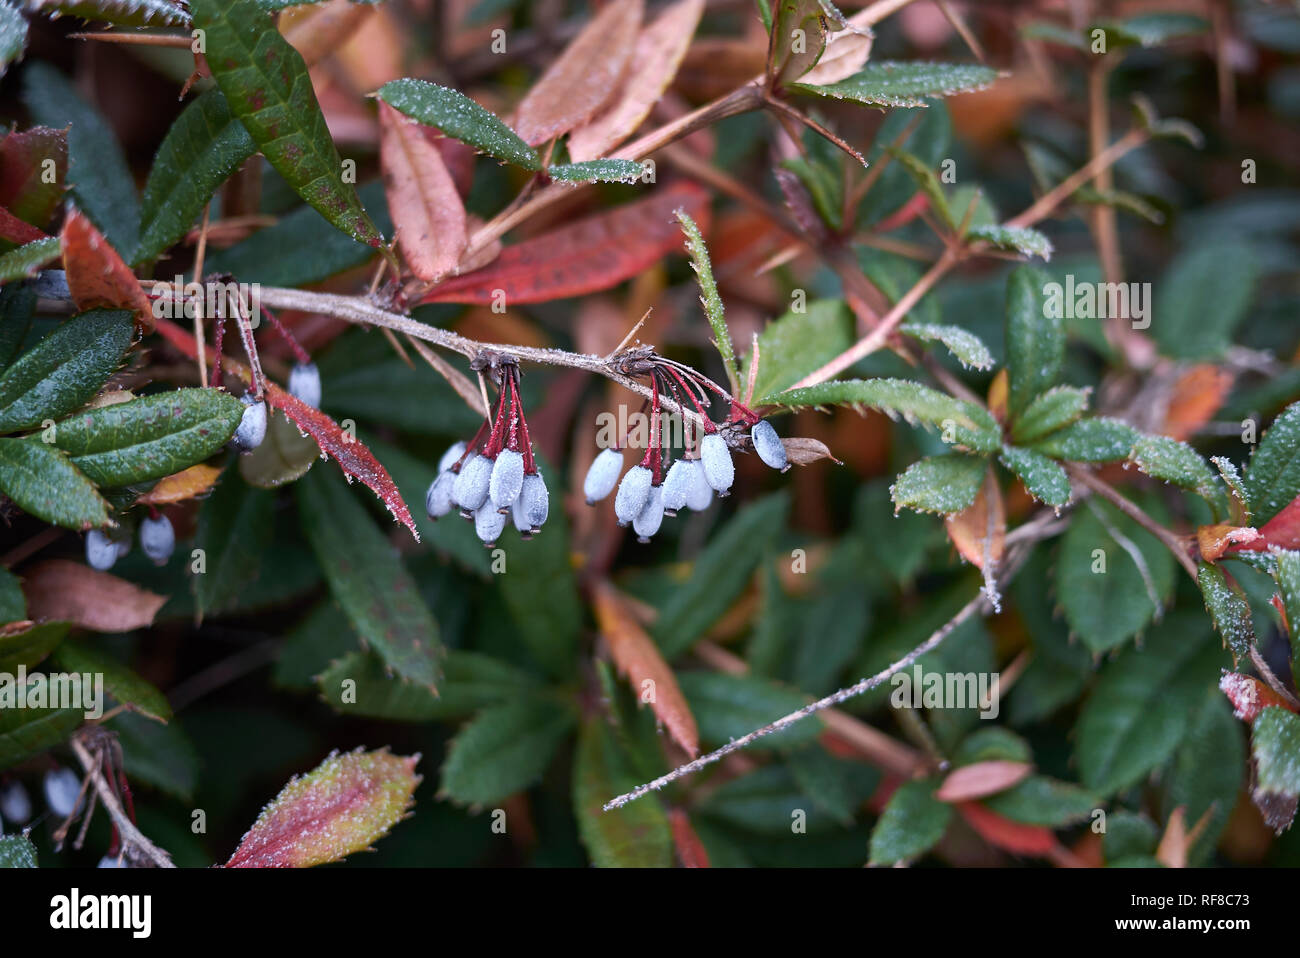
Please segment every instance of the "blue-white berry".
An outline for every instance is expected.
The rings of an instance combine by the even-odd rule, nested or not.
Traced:
[[[646,503],[633,522],[633,527],[640,542],[645,543],[659,530],[664,516],[663,499],[663,486],[652,486],[649,492]]]
[[[452,492],[452,501],[461,511],[463,515],[469,516],[476,512],[487,499],[494,461],[481,455],[474,454],[463,464],[454,482]]]
[[[751,431],[751,437],[756,452],[761,460],[771,468],[784,472],[789,468],[789,460],[784,446],[772,425],[767,420],[763,420],[754,425]]]
[[[77,775],[69,769],[61,767],[46,772],[43,781],[43,790],[46,803],[57,818],[65,819],[74,813],[79,806],[81,782]]]
[[[139,536],[141,548],[145,555],[157,565],[164,565],[170,558],[175,548],[175,533],[171,521],[165,516],[160,514],[157,518],[147,516],[139,525]]]
[[[14,781],[0,790],[0,814],[7,820],[16,824],[23,824],[31,818],[32,811],[30,799],[26,790],[20,782]]]
[[[517,529],[526,537],[538,532],[547,519],[549,511],[549,494],[540,472],[524,476],[521,493],[512,505],[513,520]]]
[[[686,504],[689,509],[698,512],[704,511],[711,505],[713,497],[713,489],[707,481],[702,462],[698,460],[688,461],[689,469],[687,474],[688,484],[686,496]]]
[[[314,408],[319,408],[322,394],[321,376],[318,369],[314,363],[299,363],[294,366],[290,373],[288,384],[289,393],[305,404]]]
[[[504,449],[497,456],[490,476],[489,495],[494,506],[504,514],[508,514],[510,507],[518,497],[523,486],[524,472],[522,455],[518,451]]]
[[[487,547],[493,547],[504,529],[507,517],[496,509],[494,505],[485,499],[484,503],[474,512],[475,532]]]
[[[438,473],[447,472],[463,457],[467,447],[467,443],[463,441],[458,441],[445,451],[439,462],[437,469]]]
[[[584,480],[583,492],[588,506],[606,498],[614,489],[622,470],[623,458],[621,451],[610,448],[606,448],[599,453],[591,464]]]
[[[439,473],[427,490],[425,503],[427,516],[433,520],[445,515],[452,510],[452,489],[457,475],[447,470]]]
[[[619,484],[615,500],[614,509],[619,525],[626,526],[633,522],[647,502],[653,477],[650,469],[641,465],[637,465],[628,470]]]
[[[240,422],[231,440],[231,444],[242,453],[249,452],[259,447],[264,440],[267,432],[268,416],[266,404],[253,398],[251,394],[245,394],[240,400],[246,405]]]
[[[662,498],[664,514],[671,517],[686,505],[688,489],[690,485],[693,460],[679,459],[672,464],[667,473],[662,488]]]
[[[119,545],[103,532],[97,529],[92,529],[85,536],[85,552],[87,564],[92,568],[101,571],[109,571],[120,556]]]
[[[735,469],[730,450],[721,435],[714,433],[704,436],[701,445],[701,462],[708,485],[721,496],[727,495],[734,480]]]

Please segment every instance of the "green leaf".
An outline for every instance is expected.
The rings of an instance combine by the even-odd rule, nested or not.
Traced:
[[[541,169],[541,161],[536,151],[496,116],[459,91],[421,80],[406,78],[388,82],[378,90],[377,96],[395,109],[425,125],[430,126],[495,158],[534,172]]]
[[[991,368],[995,362],[989,349],[978,336],[961,327],[950,325],[939,325],[916,323],[905,323],[900,326],[901,332],[924,341],[940,341],[964,367],[982,370]]]
[[[252,451],[238,456],[238,471],[248,485],[262,489],[275,489],[300,479],[321,457],[321,447],[310,434],[305,434],[280,410],[272,410],[268,418],[267,433],[262,443]]]
[[[886,147],[897,144],[922,160],[932,168],[937,168],[944,158],[951,156],[952,121],[945,101],[936,100],[924,108],[895,110],[888,112],[876,133],[867,157],[872,164],[883,163]],[[876,224],[898,211],[916,196],[914,178],[900,164],[888,162],[877,182],[862,200],[856,219],[860,227]]]
[[[738,388],[739,378],[733,343],[725,320],[724,307],[717,288],[707,247],[696,223],[684,209],[678,209],[675,214],[686,238],[686,248],[690,257],[700,291],[700,301],[714,334],[713,342],[719,353],[733,389]],[[760,391],[755,395],[764,395]]]
[[[1133,785],[1172,755],[1183,739],[1208,690],[1217,680],[1222,653],[1211,639],[1198,614],[1178,612],[1170,615],[1160,626],[1153,628],[1141,647],[1128,647],[1103,668],[1098,681],[1082,710],[1076,730],[1076,757],[1084,785],[1106,796]]]
[[[13,674],[20,666],[30,670],[57,648],[68,632],[69,624],[62,622],[47,622],[32,626],[23,631],[0,636],[0,674]]]
[[[1088,52],[1088,44],[1081,32],[1076,30],[1072,30],[1051,22],[1031,22],[1020,28],[1021,35],[1029,39],[1041,40],[1073,48],[1082,52]]]
[[[101,527],[107,524],[110,518],[107,504],[89,479],[70,461],[66,454],[42,442],[16,439],[0,439],[0,489],[21,509],[52,524],[78,531]]]
[[[1053,317],[1045,307],[1044,288],[1049,281],[1048,275],[1038,268],[1020,266],[1009,275],[1007,283],[1006,330],[1009,409],[1013,420],[1027,409],[1031,402],[1055,383],[1064,360],[1065,346],[1065,331],[1063,321],[1059,316]]]
[[[745,587],[767,548],[784,525],[789,502],[785,493],[777,493],[745,506],[716,533],[695,561],[688,578],[677,584],[670,596],[661,607],[652,632],[666,659],[671,660],[683,653],[722,616]]]
[[[325,574],[333,594],[362,641],[375,649],[387,665],[401,678],[434,690],[442,651],[438,626],[395,550],[367,512],[337,475],[315,469],[295,485],[303,530]]]
[[[1174,585],[1175,561],[1164,545],[1132,519],[1109,504],[1090,500],[1074,514],[1064,537],[1057,568],[1056,591],[1071,630],[1079,635],[1090,650],[1101,654],[1125,642],[1148,624],[1157,612],[1158,606]]]
[[[165,725],[131,712],[123,712],[112,719],[110,728],[117,733],[123,751],[126,773],[133,784],[146,783],[181,802],[191,803],[199,781],[200,759],[196,747],[176,721]]]
[[[279,34],[274,21],[254,0],[192,0],[191,9],[195,27],[206,31],[208,65],[227,102],[268,161],[308,204],[349,237],[378,248],[384,240],[363,208],[354,186],[344,181],[342,160],[331,138],[302,56]]]
[[[133,178],[117,139],[100,113],[81,99],[65,76],[46,63],[37,61],[25,67],[23,98],[34,120],[39,124],[56,129],[68,128],[68,187],[78,206],[124,258],[130,261],[138,239],[140,216]],[[52,244],[57,252],[57,238],[39,242]]]
[[[906,380],[884,378],[867,380],[839,380],[779,393],[766,401],[793,408],[809,406],[843,405],[866,406],[882,411],[894,418],[901,417],[911,424],[921,423],[942,428],[955,442],[980,452],[995,452],[1001,445],[1000,427],[987,410],[973,403],[954,398],[924,385]]]
[[[831,756],[817,743],[791,751],[787,758],[788,768],[803,794],[812,799],[815,805],[832,816],[839,825],[848,826],[852,824],[861,801],[855,794],[848,776],[846,765],[854,765]],[[781,824],[783,829],[788,829],[792,818],[787,814]]]
[[[598,867],[671,867],[673,860],[673,844],[670,826],[659,797],[652,794],[608,813],[601,810],[604,803],[640,784],[630,772],[629,764],[604,721],[598,716],[585,721],[580,732],[574,763],[572,793],[579,834],[592,863]]]
[[[26,603],[18,578],[7,569],[0,567],[0,625],[26,619]],[[0,647],[3,647],[3,639],[0,639]]]
[[[895,792],[886,805],[871,834],[870,847],[870,863],[874,865],[890,865],[914,860],[928,851],[941,840],[952,816],[952,806],[933,797],[937,781],[929,779],[903,783]]]
[[[29,0],[29,6],[48,14],[57,15],[62,14],[74,16],[90,21],[102,21],[122,26],[188,26],[191,20],[184,8],[170,0]]]
[[[1018,476],[1031,495],[1048,505],[1060,507],[1069,503],[1072,494],[1069,479],[1064,469],[1054,461],[1033,450],[1005,445],[999,458],[1003,465]]]
[[[0,708],[0,770],[10,767],[31,756],[64,742],[83,721],[83,712],[75,709],[45,708],[20,708],[7,705]],[[0,677],[0,703],[10,696],[22,696],[26,702],[26,690],[18,689],[15,676],[7,675]],[[43,676],[28,676],[28,686],[43,680]]]
[[[954,514],[962,511],[973,503],[985,476],[986,462],[983,458],[958,455],[926,457],[910,466],[891,487],[891,495],[896,507],[907,507],[917,511],[941,514]]]
[[[1054,250],[1053,244],[1046,235],[1037,230],[1021,227],[1012,227],[1001,225],[972,225],[967,232],[967,238],[971,240],[982,240],[996,248],[1050,261]]]
[[[949,204],[948,197],[933,168],[920,158],[902,149],[890,147],[886,150],[914,179],[920,189],[928,198],[931,209],[938,214],[950,229],[956,229],[960,220]]]
[[[781,161],[781,167],[793,173],[808,193],[818,216],[835,232],[843,228],[844,197],[843,193],[844,179],[838,166],[821,157],[810,154],[806,157],[798,156]]]
[[[142,227],[140,242],[133,259],[137,262],[150,260],[171,246],[189,230],[219,187],[257,150],[257,146],[239,120],[233,116],[221,91],[213,87],[191,103],[172,124],[159,147],[145,186],[141,211]]]
[[[1102,803],[1098,796],[1076,785],[1041,775],[1031,775],[1012,788],[982,800],[989,809],[1012,820],[1026,824],[1058,828],[1087,820]]]
[[[876,61],[869,64],[856,75],[829,85],[791,84],[791,88],[821,96],[851,100],[862,104],[886,107],[924,107],[926,98],[947,96],[984,89],[997,78],[997,71],[983,65],[931,63],[916,61],[904,62]]]
[[[1210,458],[1210,462],[1214,465],[1228,490],[1230,501],[1232,506],[1231,515],[1236,517],[1239,509],[1242,517],[1247,525],[1251,520],[1252,512],[1250,498],[1243,479],[1234,463],[1225,457],[1214,456]]]
[[[1030,448],[1049,457],[1066,461],[1096,463],[1127,460],[1141,434],[1130,426],[1117,420],[1101,417],[1081,420],[1065,427],[1042,439],[1030,443]]]
[[[39,426],[45,419],[58,419],[82,406],[92,398],[117,369],[130,345],[133,333],[132,313],[121,310],[92,310],[65,322],[15,361],[0,379],[0,434]]]
[[[807,764],[801,764],[802,772],[794,773],[794,764],[799,761],[793,758],[786,767],[775,765],[764,766],[719,785],[699,807],[699,812],[708,819],[747,833],[752,842],[754,835],[775,839],[789,838],[793,823],[802,822],[806,831],[799,835],[818,835],[835,834],[844,827],[852,824],[853,805],[857,804],[849,790],[851,786],[841,768],[828,765],[821,768],[822,777],[808,778]],[[815,745],[809,745],[791,754],[811,755],[818,752],[829,762],[835,762]],[[838,811],[823,804],[827,787],[835,793],[827,803],[840,806]],[[831,781],[822,780],[824,776],[831,776]]]
[[[1293,672],[1300,672],[1300,552],[1279,549],[1271,551],[1276,563],[1273,572],[1286,615],[1286,620],[1290,627],[1289,632]]]
[[[1036,397],[1012,425],[1012,438],[1018,444],[1027,444],[1043,438],[1078,420],[1087,409],[1090,390],[1067,386],[1056,386]],[[1127,458],[1127,451],[1122,458]]]
[[[1200,454],[1187,444],[1165,436],[1145,435],[1138,438],[1133,447],[1131,459],[1142,472],[1154,478],[1170,482],[1205,499],[1215,511],[1216,519],[1225,516],[1228,510],[1226,497],[1214,471]]]
[[[1178,254],[1159,282],[1151,331],[1164,354],[1178,359],[1211,359],[1221,357],[1231,344],[1233,332],[1249,310],[1259,272],[1259,255],[1246,242],[1198,246]]]
[[[37,300],[35,283],[10,283],[0,289],[0,374],[5,371],[17,355],[29,333]]]
[[[1188,864],[1199,865],[1208,861],[1235,806],[1242,785],[1245,751],[1241,727],[1225,697],[1216,690],[1207,691],[1204,700],[1172,762],[1164,782],[1163,805],[1166,817],[1179,807],[1185,807],[1185,820],[1190,827],[1212,808],[1208,825],[1192,846]]]
[[[171,720],[173,712],[169,703],[161,691],[125,666],[117,659],[88,644],[69,641],[61,644],[54,652],[54,661],[60,670],[73,673],[102,675],[105,689],[119,703],[152,719],[165,723]]]
[[[678,674],[678,682],[696,719],[702,741],[720,745],[749,733],[805,706],[808,700],[798,692],[750,675],[734,675],[697,671]],[[758,750],[797,746],[815,739],[822,729],[822,720],[814,714],[781,731],[756,740],[749,749]]]
[[[38,868],[36,846],[24,835],[9,835],[0,837],[0,869],[17,868]]]
[[[1159,832],[1154,823],[1144,815],[1118,809],[1111,813],[1103,840],[1103,857],[1109,867],[1127,860],[1131,861],[1154,856],[1159,838]]]
[[[251,488],[239,480],[234,470],[227,468],[211,494],[201,503],[194,546],[204,553],[204,571],[192,578],[198,615],[203,616],[224,611],[237,605],[241,593],[262,573],[262,558],[271,542],[273,531],[274,493]]]
[[[19,11],[8,2],[0,3],[0,75],[4,74],[9,66],[21,58],[26,47],[27,33],[27,21]]]
[[[1249,655],[1255,638],[1250,606],[1244,591],[1220,566],[1203,562],[1198,567],[1197,582],[1215,627],[1232,653],[1235,662]]]
[[[1029,763],[1033,760],[1031,746],[1021,736],[1010,730],[1000,726],[986,726],[965,737],[952,754],[952,763],[957,766],[969,765],[992,760],[1002,760]]]
[[[1256,803],[1279,798],[1294,811],[1297,798],[1300,794],[1300,716],[1280,707],[1273,706],[1264,708],[1254,723],[1252,734],[1252,755],[1256,770],[1256,777],[1253,792]]]
[[[49,237],[25,244],[0,256],[0,283],[7,283],[20,279],[34,276],[42,267],[58,258],[61,254],[60,245],[58,237]]]
[[[1105,29],[1108,40],[1113,42],[1117,40],[1122,44],[1140,45],[1145,48],[1162,45],[1175,38],[1200,34],[1208,31],[1208,22],[1200,16],[1176,12],[1160,12],[1139,15],[1122,20],[1104,20],[1093,25],[1092,29]]]
[[[557,164],[548,168],[546,172],[554,180],[577,183],[585,183],[596,182],[634,184],[639,181],[645,171],[641,164],[633,160],[610,158],[604,158],[573,163]]]
[[[73,464],[100,487],[116,487],[162,478],[201,462],[221,449],[235,432],[245,408],[237,398],[213,388],[182,388],[90,410],[70,417],[57,425],[54,443],[72,457]]]
[[[815,300],[800,312],[790,311],[769,323],[758,336],[760,360],[754,394],[761,404],[780,401],[780,393],[851,346],[853,342],[851,313],[841,300]]]
[[[498,801],[529,787],[541,778],[560,745],[567,737],[575,722],[574,712],[564,705],[547,699],[528,699],[486,708],[458,734],[450,746],[447,759],[441,770],[440,795],[465,804],[480,805]]]
[[[1258,526],[1264,525],[1300,494],[1300,403],[1293,403],[1277,416],[1252,455],[1244,481],[1251,505],[1252,521]]]

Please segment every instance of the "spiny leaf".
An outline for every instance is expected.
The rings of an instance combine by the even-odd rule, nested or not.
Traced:
[[[46,622],[38,625],[29,625],[16,631],[0,630],[0,671],[9,674],[15,673],[20,666],[30,670],[53,652],[66,637],[69,630],[69,622]],[[18,590],[18,600],[23,607],[19,620],[26,615],[26,600],[15,577],[10,576],[14,581],[14,588]]]
[[[973,225],[967,232],[967,239],[984,241],[996,248],[1016,252],[1024,255],[1050,261],[1054,250],[1053,244],[1046,235],[1037,230],[1021,227],[1012,227],[1000,225]]]
[[[1278,586],[1292,653],[1291,657],[1293,669],[1300,669],[1300,552],[1289,550],[1277,550],[1272,553],[1277,561],[1273,574]]]
[[[196,28],[205,30],[207,39],[207,62],[230,107],[271,164],[307,203],[344,233],[375,248],[384,240],[363,208],[354,186],[343,178],[343,164],[327,128],[302,56],[277,32],[274,22],[254,0],[192,0],[191,8]]]
[[[68,459],[66,454],[42,442],[7,438],[0,440],[0,488],[21,510],[53,524],[78,531],[105,526],[110,521],[107,504],[93,485]]]
[[[9,66],[21,58],[26,46],[28,25],[26,20],[18,10],[8,2],[0,3],[0,77],[6,72]]]
[[[896,507],[907,507],[917,511],[944,514],[960,513],[973,503],[983,480],[986,464],[982,457],[955,455],[928,457],[912,464],[898,478],[889,491]]]
[[[700,291],[700,301],[714,334],[713,342],[721,357],[732,389],[738,388],[739,378],[732,339],[726,323],[724,307],[713,275],[711,262],[708,250],[698,225],[685,208],[673,211],[686,237],[686,248],[690,257]]]
[[[213,492],[202,504],[199,510],[195,546],[203,551],[205,565],[203,574],[192,577],[198,617],[208,615],[236,604],[240,594],[262,572],[262,558],[273,539],[274,495],[267,491],[247,488],[229,467]]]
[[[1210,615],[1216,629],[1232,652],[1235,661],[1248,657],[1255,638],[1250,606],[1245,594],[1239,584],[1219,565],[1203,562],[1198,567],[1197,583],[1202,593],[1206,608]]]
[[[916,859],[940,841],[952,817],[952,807],[934,798],[935,780],[920,780],[907,782],[898,787],[886,805],[872,832],[870,844],[870,862],[875,865],[890,865]]]
[[[1011,820],[1027,824],[1057,828],[1087,820],[1102,803],[1099,796],[1072,783],[1057,780],[1041,775],[1030,775],[1014,787],[984,800],[983,804],[993,811]]]
[[[530,786],[542,776],[559,746],[568,735],[575,721],[574,710],[556,701],[536,698],[510,702],[484,709],[455,737],[441,771],[440,794],[458,802],[475,805],[497,802]]]
[[[60,242],[68,287],[76,307],[83,310],[99,307],[131,310],[138,327],[147,332],[153,329],[153,316],[150,303],[138,281],[120,254],[79,210],[74,207],[69,210],[60,235]]]
[[[1065,335],[1063,321],[1046,310],[1043,290],[1050,278],[1040,269],[1022,266],[1015,269],[1008,277],[1006,315],[1007,367],[1009,383],[1009,408],[1013,418],[1018,417],[1034,399],[1053,385],[1064,361]]]
[[[57,16],[61,14],[76,16],[89,21],[102,21],[121,26],[189,26],[190,18],[183,6],[170,0],[25,0],[28,9]]]
[[[1067,386],[1057,386],[1037,396],[1012,425],[1012,438],[1019,444],[1033,443],[1077,421],[1087,409],[1090,390]],[[1120,458],[1127,458],[1127,452]]]
[[[30,757],[63,743],[82,723],[84,716],[82,711],[68,708],[29,708],[0,708],[0,768],[8,768]],[[28,684],[40,681],[37,676],[28,676]],[[24,694],[26,690],[17,689],[16,694]]]
[[[1300,493],[1300,403],[1293,403],[1277,416],[1252,455],[1244,482],[1252,508],[1252,519],[1258,525],[1263,525],[1273,518]]]
[[[1096,463],[1128,460],[1133,447],[1141,434],[1130,426],[1117,420],[1104,417],[1096,417],[1075,422],[1037,441],[1030,441],[1030,448],[1052,458],[1068,461]],[[1028,409],[1024,416],[1028,419]]]
[[[672,831],[658,796],[652,794],[616,810],[603,812],[603,803],[635,787],[638,782],[615,738],[601,718],[593,717],[585,722],[580,730],[573,772],[572,793],[579,834],[593,865],[600,867],[671,867],[673,846]]]
[[[978,336],[959,326],[918,323],[904,323],[899,327],[902,332],[924,341],[940,341],[964,367],[982,370],[991,368],[994,362],[993,357],[988,348]]]
[[[43,229],[48,226],[62,198],[65,189],[68,165],[67,131],[38,126],[27,130],[11,132],[0,143],[0,204],[21,219]]]
[[[598,159],[554,165],[547,169],[548,175],[555,180],[577,183],[597,182],[634,184],[642,177],[644,170],[640,163],[627,159]]]
[[[1201,496],[1212,506],[1218,519],[1228,512],[1226,498],[1214,472],[1200,455],[1191,446],[1164,436],[1141,436],[1134,445],[1131,456],[1133,462],[1143,473],[1176,485]]]
[[[1281,708],[1271,707],[1264,710],[1254,724],[1252,735],[1252,754],[1256,771],[1252,797],[1265,813],[1266,821],[1279,833],[1291,824],[1300,790],[1300,717]]]
[[[851,100],[862,104],[885,107],[924,107],[926,98],[947,96],[984,89],[998,77],[997,70],[977,64],[946,64],[942,63],[877,61],[869,64],[855,75],[839,82],[826,85],[791,83],[790,88],[822,96]]]
[[[460,92],[422,80],[406,78],[390,81],[380,88],[376,95],[394,109],[500,160],[534,171],[541,169],[541,160],[537,153],[500,119]]]
[[[58,237],[49,237],[19,247],[0,256],[0,284],[36,275],[39,269],[60,256],[60,246]]]
[[[105,689],[118,703],[157,721],[165,723],[172,719],[172,709],[165,696],[153,685],[122,664],[119,660],[86,643],[68,641],[61,644],[54,653],[54,661],[62,671],[74,673],[102,675]]]
[[[1001,462],[1021,479],[1029,493],[1044,503],[1058,508],[1068,504],[1071,498],[1071,487],[1064,469],[1054,461],[1033,450],[1004,445],[1000,458]]]
[[[801,311],[791,310],[767,324],[758,338],[760,362],[754,392],[760,403],[781,401],[781,392],[852,345],[853,339],[852,315],[842,300],[825,299],[811,302]]]
[[[1259,255],[1247,242],[1210,243],[1179,253],[1159,281],[1151,330],[1163,354],[1180,359],[1217,359],[1231,346],[1232,335],[1249,311],[1259,273]]]
[[[0,837],[0,869],[17,868],[38,868],[38,859],[36,847],[25,835],[20,834]]]
[[[1208,24],[1204,17],[1178,12],[1159,12],[1139,15],[1121,20],[1104,20],[1093,24],[1090,30],[1101,29],[1106,31],[1108,40],[1119,45],[1139,45],[1145,48],[1162,45],[1172,39],[1206,32]]]

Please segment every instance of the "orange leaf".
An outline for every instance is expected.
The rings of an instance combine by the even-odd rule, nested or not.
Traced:
[[[603,157],[610,148],[620,143],[635,131],[670,84],[693,37],[705,4],[703,0],[679,0],[670,6],[652,23],[643,28],[637,37],[632,58],[632,73],[624,84],[621,96],[591,121],[573,131],[566,143],[572,161],[583,161]]]
[[[156,506],[178,502],[200,497],[209,492],[221,472],[220,468],[201,463],[163,478],[148,492],[138,498],[138,503]]]
[[[63,621],[101,632],[119,633],[149,626],[167,598],[142,589],[127,581],[71,560],[46,560],[24,571],[22,586],[27,603],[28,617],[37,621]]]
[[[1165,832],[1162,837],[1154,856],[1161,864],[1168,868],[1187,868],[1188,853],[1209,823],[1214,808],[1207,808],[1195,826],[1189,832],[1185,825],[1185,806],[1177,806],[1170,815]]]
[[[955,806],[965,821],[986,841],[997,847],[1014,854],[1041,857],[1051,854],[1058,846],[1055,835],[1048,827],[1029,825],[1013,821],[976,802],[961,802]]]
[[[671,670],[654,642],[635,620],[622,597],[612,585],[602,580],[593,586],[593,603],[597,621],[620,674],[625,675],[640,701],[644,701],[648,691],[650,707],[675,741],[692,757],[698,755],[698,731],[696,722]]]
[[[518,108],[513,129],[530,145],[536,146],[573,129],[593,116],[616,94],[633,49],[643,13],[643,0],[618,0],[604,5],[537,81]]]
[[[1219,685],[1220,690],[1226,695],[1233,707],[1235,716],[1248,724],[1253,723],[1265,707],[1275,706],[1284,708],[1290,711],[1296,711],[1294,707],[1265,684],[1253,677],[1234,672],[1225,672],[1222,676]]]
[[[1261,533],[1252,527],[1234,525],[1230,523],[1221,523],[1212,525],[1197,527],[1197,540],[1201,557],[1209,562],[1214,562],[1221,557],[1233,546],[1245,546],[1261,538]]]
[[[376,12],[376,7],[354,3],[349,0],[332,0],[332,2],[290,10],[281,15],[279,26],[281,34],[299,53],[309,67],[335,51],[359,32],[366,20]]]
[[[567,298],[602,291],[645,271],[667,253],[682,249],[681,231],[672,217],[673,210],[682,206],[707,230],[708,194],[700,188],[686,182],[657,188],[649,198],[603,212],[507,248],[488,267],[451,278],[428,293],[421,302],[445,302],[491,305],[503,296],[510,306]]]
[[[935,797],[944,802],[953,803],[982,798],[1005,790],[1020,782],[1030,774],[1032,767],[1029,763],[1005,760],[988,760],[957,768],[950,773],[935,793]]]
[[[973,503],[962,512],[946,517],[945,526],[950,539],[961,555],[980,569],[984,569],[986,557],[996,564],[1001,560],[1004,549],[1006,529],[1006,518],[1003,498],[991,468],[987,474],[984,484]]]
[[[1187,440],[1211,419],[1221,406],[1233,383],[1233,374],[1210,364],[1201,364],[1188,369],[1175,384],[1166,413],[1163,434],[1183,442]]]
[[[379,101],[380,155],[388,204],[395,226],[397,244],[415,275],[422,280],[436,281],[455,269],[467,244],[467,224],[466,213],[454,181],[443,161],[441,151],[426,138],[421,127],[385,103]]]
[[[690,868],[709,868],[711,865],[708,853],[695,831],[686,812],[679,808],[671,808],[668,814],[674,844],[683,867]]]
[[[150,303],[133,272],[87,217],[74,207],[69,209],[60,237],[60,242],[69,290],[79,310],[103,307],[134,310],[137,324],[148,331],[153,329],[153,318]]]

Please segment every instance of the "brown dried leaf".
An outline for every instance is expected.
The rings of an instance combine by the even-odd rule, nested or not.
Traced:
[[[134,310],[137,325],[150,332],[153,328],[153,316],[149,301],[135,275],[108,241],[80,211],[72,207],[66,218],[59,238],[69,290],[78,309],[85,310],[100,307]]]
[[[698,729],[695,720],[670,668],[652,639],[637,622],[621,596],[613,586],[602,580],[593,586],[593,601],[596,618],[619,672],[625,675],[641,702],[645,691],[649,691],[651,709],[677,743],[692,757],[698,755]]]
[[[142,589],[127,581],[70,560],[46,560],[24,571],[22,585],[29,617],[36,621],[64,621],[96,631],[116,633],[149,626],[167,598]]]
[[[439,150],[425,136],[420,126],[380,100],[379,107],[381,164],[389,208],[395,225],[397,244],[415,275],[421,279],[432,282],[455,270],[467,243],[467,217],[461,198]]]
[[[1235,545],[1246,545],[1262,538],[1262,534],[1251,526],[1237,526],[1230,523],[1220,523],[1212,525],[1197,527],[1197,539],[1201,557],[1209,562],[1215,562]]]
[[[1179,806],[1173,810],[1168,820],[1166,830],[1162,837],[1154,857],[1167,868],[1187,868],[1188,853],[1209,823],[1214,808],[1206,809],[1200,819],[1189,832],[1186,827],[1184,806]]]
[[[1004,500],[991,469],[987,475],[984,484],[973,503],[963,512],[948,516],[945,520],[945,527],[952,542],[961,556],[982,570],[985,566],[986,556],[994,563],[1000,562],[1004,550],[1006,531],[1006,520]]]
[[[806,437],[790,437],[781,440],[786,452],[789,462],[796,465],[805,465],[824,459],[828,459],[840,465],[844,464],[834,456],[827,445],[819,440]]]
[[[828,38],[826,48],[816,66],[801,78],[800,82],[805,84],[824,85],[839,82],[859,72],[869,59],[874,39],[872,32],[850,27],[833,34]]]
[[[200,497],[208,493],[221,472],[220,468],[201,463],[174,474],[163,478],[148,492],[139,497],[138,503],[156,506],[178,502]]]
[[[308,66],[315,64],[336,50],[359,31],[366,20],[376,12],[376,7],[355,3],[350,0],[331,0],[326,3],[292,9],[282,16],[279,27],[283,36],[299,53]]]
[[[960,767],[950,773],[935,793],[935,797],[941,801],[951,803],[978,799],[1001,792],[1017,784],[1028,776],[1033,769],[1028,763],[1005,760],[988,760]]]
[[[520,137],[533,146],[544,143],[589,120],[622,88],[620,83],[634,47],[643,12],[643,0],[620,0],[607,4],[582,30],[537,81],[519,106],[513,126]]]
[[[704,0],[680,0],[670,6],[653,22],[641,30],[636,40],[631,70],[620,97],[588,123],[574,130],[568,141],[568,150],[573,161],[584,161],[601,157],[635,131],[671,83],[690,44],[704,7]]]

